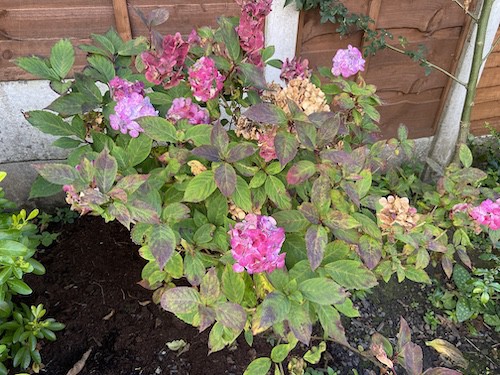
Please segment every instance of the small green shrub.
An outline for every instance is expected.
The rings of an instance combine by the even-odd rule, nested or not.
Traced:
[[[33,258],[40,240],[37,226],[31,222],[38,214],[38,210],[33,210],[29,215],[24,209],[16,214],[12,214],[7,211],[13,208],[12,203],[5,199],[3,189],[0,188],[0,342],[0,374],[5,375],[9,372],[6,363],[11,363],[13,367],[18,367],[25,369],[31,366],[35,371],[42,363],[37,342],[41,339],[52,341],[56,339],[54,332],[63,329],[64,325],[51,318],[43,319],[46,311],[41,304],[37,306],[28,306],[23,303],[17,303],[15,296],[32,294],[32,290],[23,280],[24,275],[30,273],[41,275],[45,273],[43,265]],[[6,172],[0,172],[0,182],[6,177]]]

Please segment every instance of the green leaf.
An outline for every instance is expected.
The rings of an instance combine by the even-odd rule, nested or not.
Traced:
[[[196,176],[189,182],[184,193],[184,197],[183,200],[187,202],[200,202],[208,198],[217,188],[214,178],[214,174],[212,170],[207,170]]]
[[[196,252],[193,256],[189,253],[185,255],[184,261],[185,275],[188,281],[193,285],[199,285],[205,273],[205,266],[200,258],[200,254]]]
[[[360,226],[360,224],[355,218],[348,214],[337,210],[330,210],[327,214],[324,220],[325,225],[332,229],[351,229],[356,228]]]
[[[199,293],[194,289],[190,287],[174,287],[176,288],[167,289],[163,294],[161,298],[161,304],[162,308],[175,314],[180,314],[189,313],[195,311],[199,303],[201,303],[201,299]]]
[[[230,164],[226,163],[221,163],[215,170],[214,177],[216,185],[224,196],[229,197],[234,193],[236,186],[236,173],[234,169]]]
[[[316,173],[316,168],[315,164],[310,161],[306,160],[301,160],[290,168],[287,174],[287,180],[288,184],[293,185],[301,184],[307,180],[311,177]]]
[[[307,255],[310,264],[313,271],[317,269],[322,262],[326,246],[328,242],[328,235],[326,230],[323,226],[319,225],[313,225],[308,228],[305,236]]]
[[[177,252],[174,252],[172,256],[169,260],[165,266],[164,271],[168,273],[172,278],[179,279],[183,277],[184,275],[184,270],[183,259],[181,255]]]
[[[256,359],[252,361],[243,374],[244,375],[266,375],[270,369],[272,364],[271,359],[267,357],[262,357]]]
[[[360,199],[366,196],[368,193],[371,187],[372,183],[372,175],[370,169],[364,169],[364,170],[359,173],[361,174],[359,174],[362,178],[356,182],[355,187],[356,185],[356,190]]]
[[[277,157],[282,167],[283,167],[289,162],[293,160],[296,156],[299,144],[297,140],[295,135],[288,132],[278,132],[274,140],[274,144]]]
[[[159,117],[155,116],[147,116],[137,119],[137,121],[143,129],[145,134],[152,139],[156,141],[165,142],[175,143],[177,140],[176,130],[173,124],[169,121],[164,118]]]
[[[276,363],[280,363],[284,361],[287,357],[290,352],[295,346],[296,345],[293,346],[287,343],[288,344],[280,344],[274,347],[271,352],[271,357],[272,361]]]
[[[43,177],[48,182],[59,185],[71,184],[75,181],[78,176],[78,174],[75,168],[66,164],[52,163],[50,164],[37,164],[32,166],[37,170],[39,175]]]
[[[218,193],[214,193],[208,198],[206,202],[207,212],[207,217],[210,222],[215,225],[220,226],[224,224],[224,220],[227,216],[228,212],[228,207],[227,198],[222,195],[223,194]]]
[[[7,284],[11,290],[18,294],[23,295],[28,295],[32,293],[32,289],[23,281],[18,279],[12,279],[7,281]]]
[[[340,318],[340,315],[336,309],[331,306],[317,305],[316,304],[315,309],[319,320],[322,327],[324,331],[325,336],[330,338],[337,342],[346,345],[349,344],[345,335],[345,331]]]
[[[50,69],[44,59],[34,56],[30,57],[21,57],[16,60],[16,65],[27,72],[39,78],[56,81],[60,79],[57,73],[51,68]]]
[[[109,54],[110,55],[114,55],[116,51],[114,46],[111,40],[106,37],[105,35],[95,34],[91,34],[91,38],[105,49],[106,49]]]
[[[432,283],[429,276],[428,275],[425,271],[421,269],[417,269],[413,266],[407,265],[405,268],[405,277],[415,282],[429,284],[429,285]]]
[[[361,290],[366,289],[370,289],[378,284],[377,280],[374,274],[359,261],[351,260],[340,260],[326,265],[325,270],[333,280],[342,286],[348,289],[357,289]]]
[[[28,249],[26,246],[19,242],[11,240],[3,239],[1,240],[0,241],[0,256],[12,257],[13,258],[26,256]]]
[[[98,156],[95,161],[95,175],[96,183],[99,188],[101,193],[106,193],[110,190],[114,183],[117,176],[118,167],[118,163],[114,157],[110,155],[108,150],[104,149]]]
[[[216,228],[214,224],[206,223],[199,227],[196,231],[193,236],[193,241],[197,244],[199,245],[207,243],[211,241],[213,237],[214,232]]]
[[[171,225],[172,225],[182,220],[189,218],[190,210],[187,206],[181,203],[176,202],[169,204],[163,209],[161,219]]]
[[[367,235],[363,235],[359,240],[359,254],[365,265],[371,270],[375,268],[380,261],[382,256],[382,246],[381,242]]]
[[[344,289],[338,284],[330,279],[322,277],[312,278],[304,281],[299,284],[299,289],[303,294],[305,298],[312,302],[322,305],[326,305],[339,304],[343,303],[347,295]]]
[[[244,295],[245,291],[245,283],[241,273],[236,273],[229,264],[224,270],[222,276],[222,289],[224,294],[228,299],[230,301],[234,303],[240,304],[243,300]]]
[[[200,291],[202,299],[207,305],[211,305],[219,299],[221,291],[220,286],[219,280],[217,276],[217,272],[215,268],[211,268],[204,276],[200,285]]]
[[[286,189],[284,184],[278,178],[274,176],[268,176],[265,183],[265,191],[269,198],[282,210],[289,210],[292,208],[290,195]]]
[[[140,137],[132,138],[128,144],[126,150],[128,158],[128,162],[130,166],[135,166],[139,164],[145,160],[149,155],[151,151],[152,143],[152,139],[142,134],[138,136]]]
[[[236,187],[233,194],[231,198],[234,202],[236,206],[247,212],[252,211],[252,203],[250,191],[249,187],[247,183],[241,176],[237,176],[236,183]]]
[[[243,329],[247,320],[247,315],[243,307],[238,304],[229,302],[225,302],[215,306],[216,317],[217,321],[226,327],[239,332]]]
[[[68,39],[61,39],[52,47],[50,57],[50,63],[52,68],[59,77],[61,79],[65,78],[72,68],[75,61],[75,54],[74,49],[71,43]]]
[[[273,218],[277,221],[277,225],[284,228],[286,232],[300,232],[306,229],[310,223],[309,222],[300,211],[294,210],[285,210],[281,211],[278,211],[272,214]]]
[[[280,323],[289,316],[290,301],[281,293],[275,291],[267,294],[262,304],[262,311],[260,321],[260,326],[265,327],[269,327],[276,324]]]
[[[259,170],[253,177],[250,181],[249,186],[251,189],[255,189],[258,188],[264,184],[267,176],[265,172],[261,170]]]
[[[41,110],[36,110],[25,113],[25,117],[30,124],[37,128],[44,133],[59,136],[67,136],[78,135],[69,123],[66,122],[59,116],[49,112]]]
[[[65,149],[71,149],[79,147],[82,143],[82,141],[67,137],[61,137],[52,143],[53,146]]]
[[[460,297],[457,302],[456,307],[456,316],[459,323],[461,323],[471,318],[474,313],[474,311],[471,307],[469,301],[464,297]]]
[[[240,63],[238,67],[244,81],[244,86],[252,86],[258,89],[262,89],[262,90],[267,88],[263,69],[256,66],[256,65],[249,63]]]
[[[31,187],[29,199],[46,197],[54,195],[62,191],[62,185],[50,183],[41,176],[37,176]]]
[[[225,17],[221,17],[219,20],[219,24],[221,28],[221,32],[224,43],[229,57],[235,62],[239,60],[240,52],[241,49],[238,34],[237,34],[233,24],[229,20],[229,19]]]
[[[460,160],[464,167],[464,168],[468,168],[472,166],[473,158],[472,153],[466,144],[461,144],[459,150],[459,156]]]
[[[88,105],[93,108],[101,104],[103,98],[100,90],[92,78],[88,76],[81,74],[75,74],[75,79],[74,84],[79,93],[83,93],[88,100]]]
[[[59,113],[61,116],[66,117],[84,112],[83,105],[88,101],[84,94],[78,92],[74,92],[59,97],[50,104],[47,108],[52,111]]]
[[[151,252],[155,258],[159,266],[160,270],[162,270],[171,257],[175,249],[176,245],[176,238],[174,233],[168,225],[164,224],[158,224],[153,227],[150,235],[148,244]]]
[[[213,126],[209,125],[201,124],[202,125],[191,126],[185,133],[185,137],[187,140],[191,140],[194,144],[196,146],[206,145],[210,145],[211,141],[210,140],[210,136]]]
[[[303,359],[312,364],[316,364],[320,361],[322,354],[326,349],[326,345],[325,341],[322,341],[318,346],[314,346],[304,354]]]
[[[104,82],[106,83],[112,80],[115,76],[115,68],[112,62],[107,58],[103,56],[99,55],[92,55],[87,59],[90,66],[91,66],[101,74],[105,80]]]
[[[312,323],[309,314],[308,304],[300,305],[292,301],[288,319],[290,328],[296,338],[305,345],[309,345],[310,340],[312,333]]]

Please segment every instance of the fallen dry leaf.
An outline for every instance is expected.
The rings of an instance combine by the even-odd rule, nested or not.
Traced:
[[[468,362],[463,356],[460,350],[458,349],[452,344],[445,340],[441,339],[436,339],[426,342],[425,344],[433,348],[438,352],[443,355],[449,360],[453,363],[465,369],[468,367]]]
[[[102,318],[103,320],[107,321],[111,319],[114,315],[115,314],[115,310],[113,308],[107,315]]]
[[[67,373],[66,375],[78,375],[83,369],[86,363],[86,362],[92,351],[92,348],[91,348],[85,352],[80,360],[77,362],[75,364]]]

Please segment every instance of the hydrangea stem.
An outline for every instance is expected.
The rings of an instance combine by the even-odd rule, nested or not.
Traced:
[[[468,83],[466,87],[467,91],[464,104],[460,122],[460,126],[453,159],[453,162],[458,163],[459,161],[459,150],[461,145],[466,143],[470,132],[472,108],[473,108],[481,67],[483,63],[483,55],[487,29],[488,24],[493,4],[495,0],[484,0],[483,6],[481,12],[478,22],[478,27],[473,56],[471,70]]]

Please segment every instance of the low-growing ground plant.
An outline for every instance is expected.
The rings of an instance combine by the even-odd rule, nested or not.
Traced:
[[[17,213],[9,212],[14,208],[12,203],[5,198],[2,188],[0,188],[0,346],[0,374],[7,375],[9,367],[25,369],[31,367],[34,371],[38,371],[42,362],[38,342],[43,339],[51,341],[56,339],[54,332],[63,329],[64,325],[51,318],[45,319],[46,311],[42,305],[29,306],[24,303],[20,303],[16,297],[31,294],[32,290],[23,280],[24,275],[30,273],[41,275],[45,273],[43,265],[33,258],[40,239],[37,226],[31,222],[39,214],[37,209],[28,214],[24,209]],[[0,172],[0,182],[6,177],[5,172]]]
[[[276,374],[292,373],[301,363],[318,361],[325,344],[314,345],[300,362],[286,359],[299,342],[309,346],[313,340],[313,324],[321,328],[321,338],[331,340],[350,349],[340,317],[359,317],[351,296],[364,293],[395,275],[399,281],[431,282],[426,270],[429,264],[441,264],[448,275],[457,259],[467,260],[467,245],[457,250],[450,234],[456,223],[448,217],[455,203],[477,204],[479,198],[495,194],[479,187],[484,173],[471,167],[470,151],[465,145],[461,153],[462,166],[452,165],[437,190],[422,189],[423,205],[386,189],[392,162],[404,155],[411,157],[413,143],[401,127],[398,139],[378,140],[377,88],[365,82],[359,72],[365,68],[360,51],[350,46],[334,55],[331,66],[312,73],[307,62],[296,59],[283,61],[272,60],[273,46],[264,48],[263,23],[272,1],[241,1],[241,18],[220,17],[217,29],[203,27],[193,31],[185,41],[180,34],[161,36],[153,28],[167,19],[167,12],[160,10],[141,16],[150,30],[149,39],[140,37],[124,43],[113,29],[103,35],[92,35],[94,44],[80,46],[87,54],[88,66],[72,80],[65,79],[74,62],[74,49],[67,39],[56,43],[49,58],[23,57],[17,63],[29,72],[50,80],[50,85],[60,96],[44,110],[26,112],[26,120],[42,131],[60,137],[53,145],[71,150],[67,163],[34,165],[40,175],[32,190],[32,196],[43,196],[64,189],[67,201],[77,213],[100,215],[107,221],[117,220],[131,230],[132,240],[141,246],[139,253],[147,262],[142,272],[141,285],[153,291],[153,301],[201,331],[209,329],[209,353],[220,351],[242,334],[250,346],[255,335],[272,332],[277,339],[270,355],[251,362],[245,374],[266,374],[272,367]],[[269,65],[280,68],[285,87],[264,81],[263,67]],[[380,346],[362,353],[383,368],[391,368],[390,363],[376,360],[382,353]],[[398,191],[412,190],[407,182]]]

